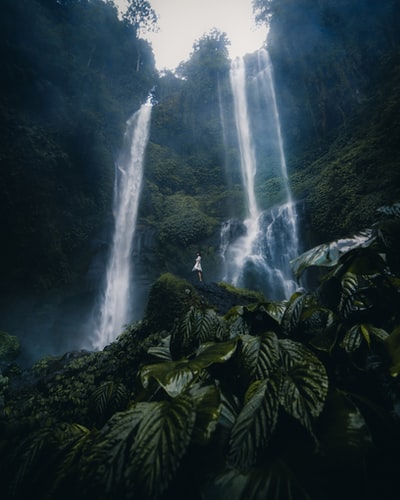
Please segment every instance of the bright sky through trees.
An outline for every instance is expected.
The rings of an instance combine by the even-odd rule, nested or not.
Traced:
[[[144,36],[152,45],[158,69],[175,69],[181,61],[188,59],[195,41],[214,28],[226,33],[231,43],[229,50],[231,58],[255,51],[262,46],[266,38],[266,27],[255,27],[251,0],[148,0],[159,18],[158,23],[160,29],[158,33],[149,33]],[[123,10],[126,0],[114,0]]]

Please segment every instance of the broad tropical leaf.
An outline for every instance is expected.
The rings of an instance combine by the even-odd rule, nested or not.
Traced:
[[[78,471],[80,471],[80,460],[91,443],[91,432],[84,426],[77,424],[66,424],[64,429],[58,431],[58,438],[60,443],[59,452],[57,459],[58,463],[57,469],[52,486],[52,496],[56,497],[57,489],[59,492],[68,481],[70,477],[76,477]]]
[[[196,411],[196,418],[193,433],[192,442],[196,444],[203,444],[207,443],[215,430],[221,411],[221,397],[219,389],[214,385],[202,386],[199,384],[194,384],[189,389],[189,393],[195,403]]]
[[[260,453],[264,451],[275,428],[277,421],[281,387],[281,378],[278,370],[274,376],[264,380],[254,382],[249,388],[246,394],[245,403],[232,429],[229,443],[228,460],[231,464],[241,467],[249,467],[255,464]]]
[[[194,358],[190,360],[190,366],[197,371],[204,369],[215,363],[223,363],[229,360],[233,355],[237,349],[238,339],[232,339],[225,342],[218,342],[216,343],[210,342],[200,345]]]
[[[176,359],[186,355],[190,355],[199,345],[208,341],[222,340],[224,337],[224,332],[222,324],[219,318],[214,310],[210,309],[202,311],[192,307],[172,333],[170,347],[172,358]]]
[[[100,490],[110,494],[124,484],[124,474],[128,464],[128,454],[136,435],[139,426],[142,420],[147,418],[154,408],[156,403],[141,402],[134,405],[131,409],[118,413],[114,414],[101,431],[93,445],[92,449],[83,458],[81,466],[82,470],[82,476],[84,477],[88,487],[93,489],[93,496]]]
[[[325,307],[317,306],[311,306],[304,309],[301,316],[300,329],[302,337],[308,339],[309,344],[320,351],[327,352],[331,352],[336,343],[337,337],[337,319],[331,310]]]
[[[245,321],[244,316],[244,310],[245,310],[244,306],[236,306],[229,311],[225,317],[228,324],[229,330],[229,337],[234,338],[240,335],[245,335],[250,333],[250,329],[249,324]]]
[[[273,318],[274,318],[277,323],[280,324],[284,315],[288,303],[287,299],[279,302],[270,302],[266,307],[264,306],[268,314]]]
[[[359,314],[363,312],[371,310],[373,308],[375,295],[373,290],[378,288],[377,287],[374,280],[380,280],[381,276],[379,273],[372,275],[358,275],[351,272],[344,273],[341,283],[342,287],[342,292],[338,308],[343,317],[347,319],[354,314]]]
[[[339,261],[340,257],[355,248],[369,246],[373,240],[372,232],[369,228],[349,238],[341,239],[328,243],[324,243],[305,252],[291,261],[292,268],[297,279],[299,279],[305,269],[312,266],[327,267],[334,267]]]
[[[363,340],[367,343],[368,347],[371,347],[371,343],[374,338],[381,342],[386,340],[389,335],[385,330],[375,327],[369,324],[356,324],[348,330],[341,343],[341,347],[344,347],[345,351],[349,353],[354,351],[358,349],[362,344]]]
[[[128,392],[125,386],[121,383],[116,383],[112,381],[107,381],[100,385],[93,393],[91,402],[95,415],[99,418],[104,420],[108,418],[117,411],[121,411],[126,408],[128,401]]]
[[[258,336],[254,336],[248,335],[240,337],[240,344],[241,348],[238,357],[238,369],[245,379],[247,385],[256,380],[260,380],[266,378],[271,372],[275,370],[278,364],[279,356],[279,345],[277,337],[274,332],[268,332]]]
[[[356,324],[347,331],[343,339],[339,345],[348,353],[354,352],[361,346],[363,338],[363,334],[361,329],[361,325]],[[369,337],[367,341],[369,345]]]
[[[286,335],[290,335],[294,331],[298,325],[300,321],[301,316],[307,297],[304,293],[297,292],[293,294],[288,302],[287,307],[283,316],[281,323],[283,331]]]
[[[108,496],[124,492],[124,498],[156,498],[167,488],[179,465],[190,441],[196,416],[195,405],[191,397],[183,396],[171,400],[158,402],[144,402],[135,404],[131,409],[114,415],[103,429],[91,451],[85,458],[83,466],[90,483],[95,485],[95,493],[105,491]]]
[[[311,418],[319,416],[322,411],[328,390],[328,379],[325,368],[318,358],[308,349],[296,342],[286,339],[281,339],[280,343],[283,366],[285,373],[283,380],[283,386],[281,394],[281,403],[286,412],[298,420],[311,432]]]
[[[144,366],[140,371],[140,379],[144,388],[148,388],[152,378],[156,380],[171,397],[175,397],[185,390],[188,385],[192,382],[196,374],[191,370],[188,360],[184,360],[180,361],[172,361],[148,365]]]
[[[170,345],[171,336],[169,334],[168,336],[162,339],[161,345],[157,346],[153,346],[149,348],[147,352],[151,355],[159,359],[170,361],[171,360]]]
[[[168,486],[180,464],[190,442],[195,424],[196,412],[194,401],[190,396],[182,395],[173,400],[154,403],[141,421],[134,441],[129,450],[128,465],[125,470],[124,474],[127,485],[127,490],[132,492],[131,498],[146,498],[153,499],[158,497]]]
[[[237,340],[231,340],[226,342],[202,344],[199,348],[197,356],[190,360],[184,359],[180,361],[174,361],[149,365],[143,367],[140,372],[140,378],[144,388],[149,387],[150,380],[153,378],[158,382],[171,397],[175,397],[185,390],[188,385],[199,375],[201,371],[215,363],[224,363],[232,356],[236,349],[237,344]]]

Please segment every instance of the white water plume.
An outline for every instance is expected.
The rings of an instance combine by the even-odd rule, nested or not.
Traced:
[[[132,244],[135,232],[143,174],[144,157],[148,140],[151,114],[151,105],[146,103],[128,120],[124,140],[123,148],[117,165],[115,178],[113,211],[115,223],[113,239],[106,274],[105,285],[101,300],[97,317],[97,324],[92,341],[93,349],[100,349],[114,340],[121,331],[122,327],[130,320],[131,303],[133,299],[131,291],[131,258]]]
[[[221,242],[220,253],[223,261],[224,273],[223,280],[230,282],[236,286],[259,289],[272,299],[287,299],[297,288],[290,265],[290,260],[298,255],[297,217],[289,186],[279,115],[273,82],[271,62],[266,51],[262,50],[258,55],[258,71],[255,79],[257,88],[251,96],[267,104],[268,116],[258,116],[258,123],[272,120],[273,138],[264,131],[264,141],[272,141],[278,145],[276,154],[285,200],[283,204],[270,210],[260,211],[257,203],[256,192],[257,156],[251,128],[253,122],[248,105],[246,69],[243,58],[238,58],[232,62],[230,77],[233,96],[236,129],[238,139],[243,186],[247,203],[247,218],[243,221],[233,220],[225,222],[221,229]],[[256,109],[263,107],[256,105]]]

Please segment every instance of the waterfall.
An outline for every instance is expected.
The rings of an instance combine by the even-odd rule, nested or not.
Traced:
[[[100,349],[114,340],[122,328],[130,319],[130,313],[133,300],[131,286],[131,253],[136,224],[143,173],[144,157],[149,135],[151,108],[150,103],[146,103],[128,120],[122,150],[116,168],[114,191],[113,211],[114,219],[114,232],[109,260],[106,272],[105,284],[98,310],[92,343],[93,349]]]
[[[245,196],[247,213],[243,221],[233,220],[224,222],[221,228],[220,254],[223,262],[224,275],[222,279],[238,286],[260,290],[270,299],[277,300],[288,298],[297,288],[290,265],[290,260],[299,255],[296,210],[290,191],[279,115],[273,82],[272,68],[267,51],[261,50],[258,54],[258,69],[253,81],[247,75],[244,61],[241,57],[234,60],[231,65],[230,78],[233,97],[234,113],[240,156],[240,165]],[[268,210],[260,210],[257,200],[256,191],[258,170],[257,148],[255,144],[253,127],[257,124],[258,128],[256,132],[261,139],[259,143],[270,143],[271,157],[278,166],[278,174],[280,179],[283,203]],[[250,113],[248,90],[251,81],[252,86],[251,97],[256,101]],[[254,110],[266,109],[268,114],[255,117]]]

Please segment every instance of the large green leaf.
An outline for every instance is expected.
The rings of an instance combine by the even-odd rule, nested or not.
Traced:
[[[148,349],[148,354],[153,356],[156,358],[169,361],[171,360],[170,345],[171,336],[169,335],[161,340],[161,345],[155,346],[153,346]]]
[[[287,307],[287,300],[282,300],[284,301],[276,302],[271,302],[266,305],[268,306],[264,306],[268,314],[279,324],[281,323],[284,314]]]
[[[170,345],[172,358],[176,359],[186,355],[191,355],[198,345],[209,341],[222,340],[224,337],[224,331],[222,323],[214,310],[210,309],[203,311],[192,307],[171,334],[171,341]]]
[[[249,324],[245,321],[244,317],[244,313],[245,309],[244,306],[236,306],[230,310],[227,314],[225,318],[228,325],[229,331],[229,337],[234,338],[240,335],[245,335],[250,333],[250,329]]]
[[[301,316],[300,329],[302,337],[308,339],[309,344],[320,351],[331,352],[336,343],[337,337],[337,328],[338,324],[337,319],[330,309],[316,305],[304,308]]]
[[[83,458],[81,466],[83,476],[87,482],[89,487],[110,493],[114,491],[125,482],[124,475],[127,464],[127,458],[131,446],[134,441],[139,425],[156,407],[156,403],[141,402],[135,405],[129,410],[115,414],[107,423],[100,432],[92,448]]]
[[[307,429],[311,431],[311,418],[320,415],[327,395],[328,387],[328,377],[325,368],[319,359],[308,349],[299,343],[286,339],[281,339],[280,343],[283,366],[285,373],[283,381],[283,388],[281,394],[281,403],[286,412],[301,422]]]
[[[298,325],[300,321],[303,309],[307,299],[306,295],[299,292],[295,292],[291,297],[287,304],[287,306],[281,322],[282,327],[283,331],[286,335],[290,335],[294,331]]]
[[[122,383],[118,383],[111,381],[107,381],[96,388],[92,395],[91,402],[96,417],[101,420],[109,418],[114,412],[122,410],[126,408],[128,401],[128,392],[126,388]]]
[[[193,433],[192,442],[196,444],[203,444],[207,443],[215,430],[221,413],[221,397],[220,392],[215,385],[203,386],[198,384],[190,386],[189,393],[195,403],[196,411],[196,418]]]
[[[190,360],[185,359],[178,361],[172,361],[144,366],[140,371],[140,378],[144,388],[149,387],[150,380],[155,379],[171,397],[175,397],[185,390],[185,389],[200,373],[203,370],[215,363],[224,363],[232,356],[236,349],[237,344],[237,340],[231,340],[226,342],[202,344],[199,348],[198,355]]]
[[[340,345],[344,348],[346,352],[350,353],[358,349],[361,345],[363,341],[367,343],[368,347],[371,347],[372,340],[375,339],[381,342],[383,342],[388,338],[389,334],[385,330],[376,327],[370,324],[356,324],[351,327],[346,333]]]
[[[281,388],[281,378],[278,372],[275,372],[274,376],[264,380],[254,382],[249,388],[246,394],[245,403],[232,429],[229,442],[228,461],[235,466],[244,467],[249,467],[255,464],[260,454],[264,451],[275,428],[277,422],[279,403]]]
[[[341,256],[355,248],[369,246],[373,240],[371,229],[367,229],[352,237],[351,237],[319,245],[305,252],[291,261],[292,268],[297,279],[299,279],[305,269],[312,266],[331,267],[335,266],[338,262]]]
[[[103,429],[91,451],[84,459],[83,469],[90,472],[84,476],[95,486],[95,491],[106,492],[108,497],[114,494],[122,494],[125,499],[142,498],[156,498],[167,488],[179,465],[191,439],[196,415],[194,400],[189,396],[182,396],[171,400],[159,402],[143,402],[135,404],[131,409],[114,415]]]
[[[266,378],[270,373],[276,369],[279,358],[279,345],[277,337],[274,332],[268,332],[258,336],[245,335],[240,337],[240,344],[241,348],[238,357],[238,368],[245,379],[247,385],[255,380]]]
[[[348,318],[354,314],[358,315],[363,312],[371,310],[374,305],[374,300],[378,293],[377,285],[375,283],[375,279],[379,280],[381,276],[380,274],[368,275],[358,275],[347,271],[344,275],[341,282],[342,290],[340,301],[338,308],[344,318]],[[376,288],[377,293],[373,293]]]
[[[195,423],[196,413],[194,401],[190,396],[183,395],[171,400],[153,404],[142,418],[135,439],[130,448],[128,459],[129,463],[124,472],[128,492],[132,492],[130,498],[157,498],[168,486],[178,468],[190,442]]]

